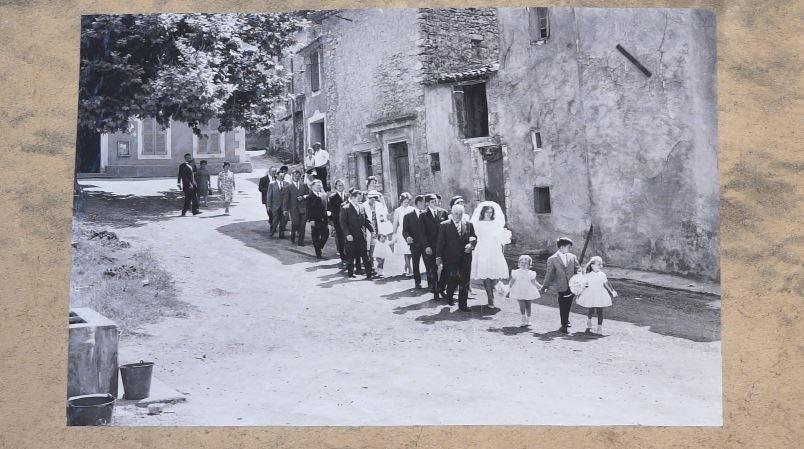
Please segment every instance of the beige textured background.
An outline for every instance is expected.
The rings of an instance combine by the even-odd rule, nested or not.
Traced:
[[[66,346],[72,180],[78,73],[79,14],[96,12],[231,11],[346,7],[421,6],[414,1],[65,1],[0,1],[0,258],[0,448],[280,448],[364,448],[587,447],[769,447],[788,448],[804,446],[804,340],[802,308],[804,239],[801,196],[804,161],[800,132],[804,112],[802,101],[803,1],[552,1],[555,6],[643,7],[699,7],[715,9],[718,19],[719,163],[721,187],[723,310],[724,427],[718,428],[556,427],[236,428],[66,428],[65,421]],[[507,5],[499,0],[426,3],[430,5],[469,6]],[[506,3],[512,6],[532,4],[536,0]]]

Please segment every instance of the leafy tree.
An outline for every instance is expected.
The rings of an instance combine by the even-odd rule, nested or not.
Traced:
[[[220,131],[230,131],[238,126],[264,134],[273,122],[272,105],[284,96],[289,74],[279,63],[283,54],[294,42],[293,36],[303,23],[303,15],[279,14],[169,14],[147,15],[92,15],[82,17],[78,128],[105,133],[127,130],[131,116],[153,117],[163,126],[168,126],[170,120],[186,122],[199,134],[199,125],[217,117],[220,121]]]

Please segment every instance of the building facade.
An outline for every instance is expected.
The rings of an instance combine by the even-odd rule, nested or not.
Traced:
[[[244,130],[238,129],[231,132],[219,132],[217,119],[201,127],[202,135],[197,137],[186,123],[174,122],[165,130],[152,118],[131,120],[130,131],[100,135],[100,172],[113,177],[164,177],[176,175],[177,166],[184,161],[184,154],[190,153],[196,161],[207,160],[210,172],[222,169],[223,162],[230,162],[232,170],[236,172],[251,172],[252,168],[246,149],[246,136]]]
[[[591,224],[595,226],[589,249],[612,265],[715,279],[719,278],[719,204],[716,149],[715,42],[714,15],[709,11],[674,9],[484,8],[476,9],[406,9],[337,11],[314,14],[311,34],[295,57],[303,61],[304,72],[294,71],[294,98],[304,97],[301,114],[304,145],[320,140],[331,154],[331,173],[362,189],[367,176],[377,176],[387,201],[395,206],[400,192],[438,192],[446,198],[460,193],[472,207],[480,201],[493,199],[503,207],[516,241],[511,250],[521,252],[553,252],[557,236],[568,236],[582,243]]]

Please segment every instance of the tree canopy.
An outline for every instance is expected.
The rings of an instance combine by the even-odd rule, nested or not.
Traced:
[[[79,127],[104,133],[127,130],[130,117],[152,117],[165,128],[171,120],[187,122],[197,134],[200,125],[214,118],[220,119],[220,131],[230,131],[238,126],[258,133],[267,131],[274,120],[271,107],[283,97],[289,74],[281,65],[283,52],[295,43],[293,36],[303,23],[300,16],[282,13],[272,14],[165,14],[143,15],[94,15],[82,17],[79,101]]]

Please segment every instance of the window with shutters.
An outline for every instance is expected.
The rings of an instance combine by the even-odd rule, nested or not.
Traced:
[[[550,188],[545,186],[535,186],[534,189],[534,210],[536,214],[550,214],[551,212]]]
[[[193,153],[194,157],[223,157],[225,153],[224,142],[225,144],[225,135],[218,130],[220,123],[219,119],[212,119],[207,123],[200,126],[201,136],[193,135]]]
[[[309,70],[311,91],[316,92],[320,90],[320,54],[319,49],[309,54],[309,62],[308,66]]]
[[[541,44],[547,41],[550,35],[549,9],[544,7],[531,7],[533,8],[528,8],[529,30],[531,42],[538,44]]]
[[[469,138],[486,137],[489,135],[488,118],[488,108],[486,92],[486,83],[476,83],[472,84],[458,85],[453,86],[453,96],[456,119],[457,124],[461,138]]]
[[[170,127],[164,129],[152,118],[144,119],[132,119],[137,138],[137,149],[138,157],[142,159],[169,159],[171,151],[170,148]]]

